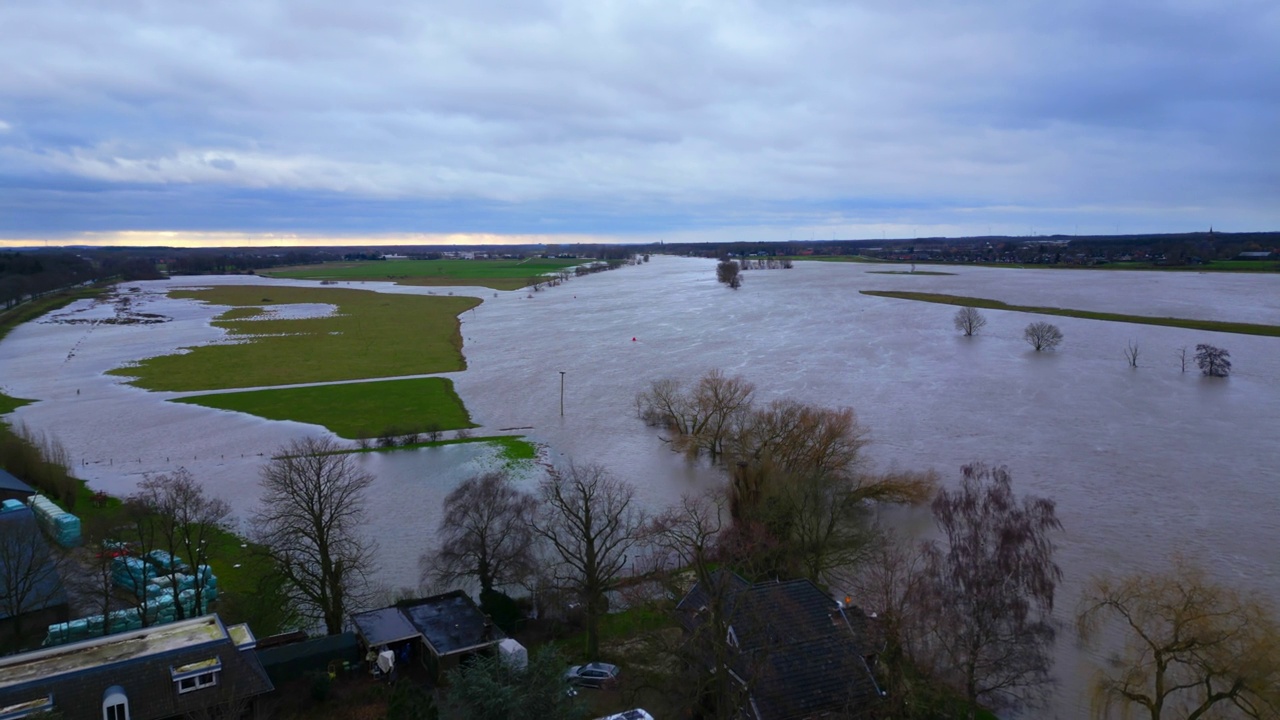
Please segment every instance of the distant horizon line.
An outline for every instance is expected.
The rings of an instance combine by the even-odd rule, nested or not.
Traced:
[[[509,235],[482,233],[420,234],[324,236],[277,233],[225,233],[156,231],[113,233],[82,233],[56,238],[0,238],[0,249],[8,250],[133,248],[138,249],[216,249],[382,248],[499,247],[527,247],[605,245],[659,245],[667,243],[676,245],[771,244],[827,244],[843,242],[867,243],[981,239],[1054,239],[1201,236],[1280,235],[1280,230],[1224,232],[1212,229],[1202,231],[1103,233],[1094,234],[1066,233],[1019,235],[1001,233],[831,238],[794,238],[771,240],[710,238],[706,239],[630,238],[623,236],[513,234]]]

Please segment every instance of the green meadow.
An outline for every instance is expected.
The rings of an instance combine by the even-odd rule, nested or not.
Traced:
[[[430,430],[450,430],[474,427],[463,404],[455,392],[451,381],[443,378],[416,378],[394,380],[262,390],[193,396],[173,400],[178,402],[246,413],[273,420],[285,420],[321,425],[342,437],[351,439],[376,437],[388,431],[400,434]]]
[[[273,386],[449,372],[466,369],[457,315],[480,304],[477,298],[379,294],[355,289],[229,286],[205,289],[172,291],[171,296],[233,307],[213,324],[228,329],[232,343],[186,348],[187,352],[150,358],[139,363],[111,370],[111,374],[134,377],[134,385],[151,390],[190,391]],[[315,303],[335,305],[338,311],[329,317],[298,319],[262,319],[265,308],[296,303]]]
[[[22,406],[29,404],[35,401],[19,398],[11,397],[0,392],[0,415],[4,415],[12,412]]]
[[[1280,336],[1280,326],[1191,319],[1120,314],[1051,307],[1012,305],[996,300],[940,294],[911,292],[863,290],[862,294],[866,295],[987,309],[1081,318],[1085,319],[1175,327],[1216,332],[1270,336]]]
[[[263,275],[281,278],[339,281],[389,281],[405,285],[434,286],[482,286],[500,290],[515,290],[529,285],[540,276],[591,261],[579,259],[549,259],[536,258],[524,260],[467,260],[459,259],[338,262],[268,271],[263,271]]]

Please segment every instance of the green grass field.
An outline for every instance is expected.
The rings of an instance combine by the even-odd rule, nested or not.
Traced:
[[[12,412],[18,408],[36,401],[33,400],[11,397],[0,392],[0,415],[4,415]]]
[[[535,277],[591,261],[576,259],[539,259],[521,260],[463,260],[459,259],[338,262],[268,271],[261,274],[271,277],[298,279],[346,281],[392,281],[398,284],[428,286],[482,286],[502,290],[514,290],[530,285]]]
[[[209,289],[171,292],[174,297],[191,298],[234,308],[214,323],[229,330],[238,343],[194,347],[189,352],[146,359],[137,365],[113,369],[110,374],[137,377],[132,383],[145,389],[183,391],[225,389],[376,378],[454,371],[465,369],[457,315],[480,304],[477,298],[381,294],[353,289],[227,286]],[[332,317],[284,320],[255,320],[245,315],[249,310],[293,303],[326,303],[339,307]]]
[[[1157,317],[1109,313],[1050,307],[1011,305],[996,300],[940,294],[909,292],[863,290],[862,294],[873,296],[988,309],[1052,315],[1096,320],[1176,327],[1217,332],[1270,336],[1280,336],[1280,326],[1164,317]]]
[[[342,437],[351,439],[376,437],[392,429],[396,435],[433,429],[448,430],[474,427],[450,380],[442,378],[407,379],[203,395],[176,399],[178,402],[241,412],[273,420],[287,420],[321,425]]]

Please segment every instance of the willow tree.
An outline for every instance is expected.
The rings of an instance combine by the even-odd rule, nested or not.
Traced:
[[[1123,638],[1123,645],[1094,680],[1095,714],[1107,718],[1117,711],[1126,718],[1135,711],[1154,720],[1173,718],[1229,717],[1280,718],[1280,629],[1269,600],[1241,593],[1211,580],[1200,566],[1178,557],[1169,569],[1095,578],[1084,594],[1077,622],[1081,638],[1090,646],[1102,646],[1104,638]]]

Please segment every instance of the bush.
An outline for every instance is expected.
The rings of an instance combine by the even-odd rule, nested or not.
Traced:
[[[328,698],[332,685],[332,681],[327,672],[319,672],[312,675],[310,687],[310,693],[312,700],[318,703],[324,703]]]
[[[493,590],[482,592],[480,596],[480,607],[482,611],[489,615],[495,624],[506,633],[513,634],[523,625],[524,615],[518,603],[511,597],[499,591]]]

